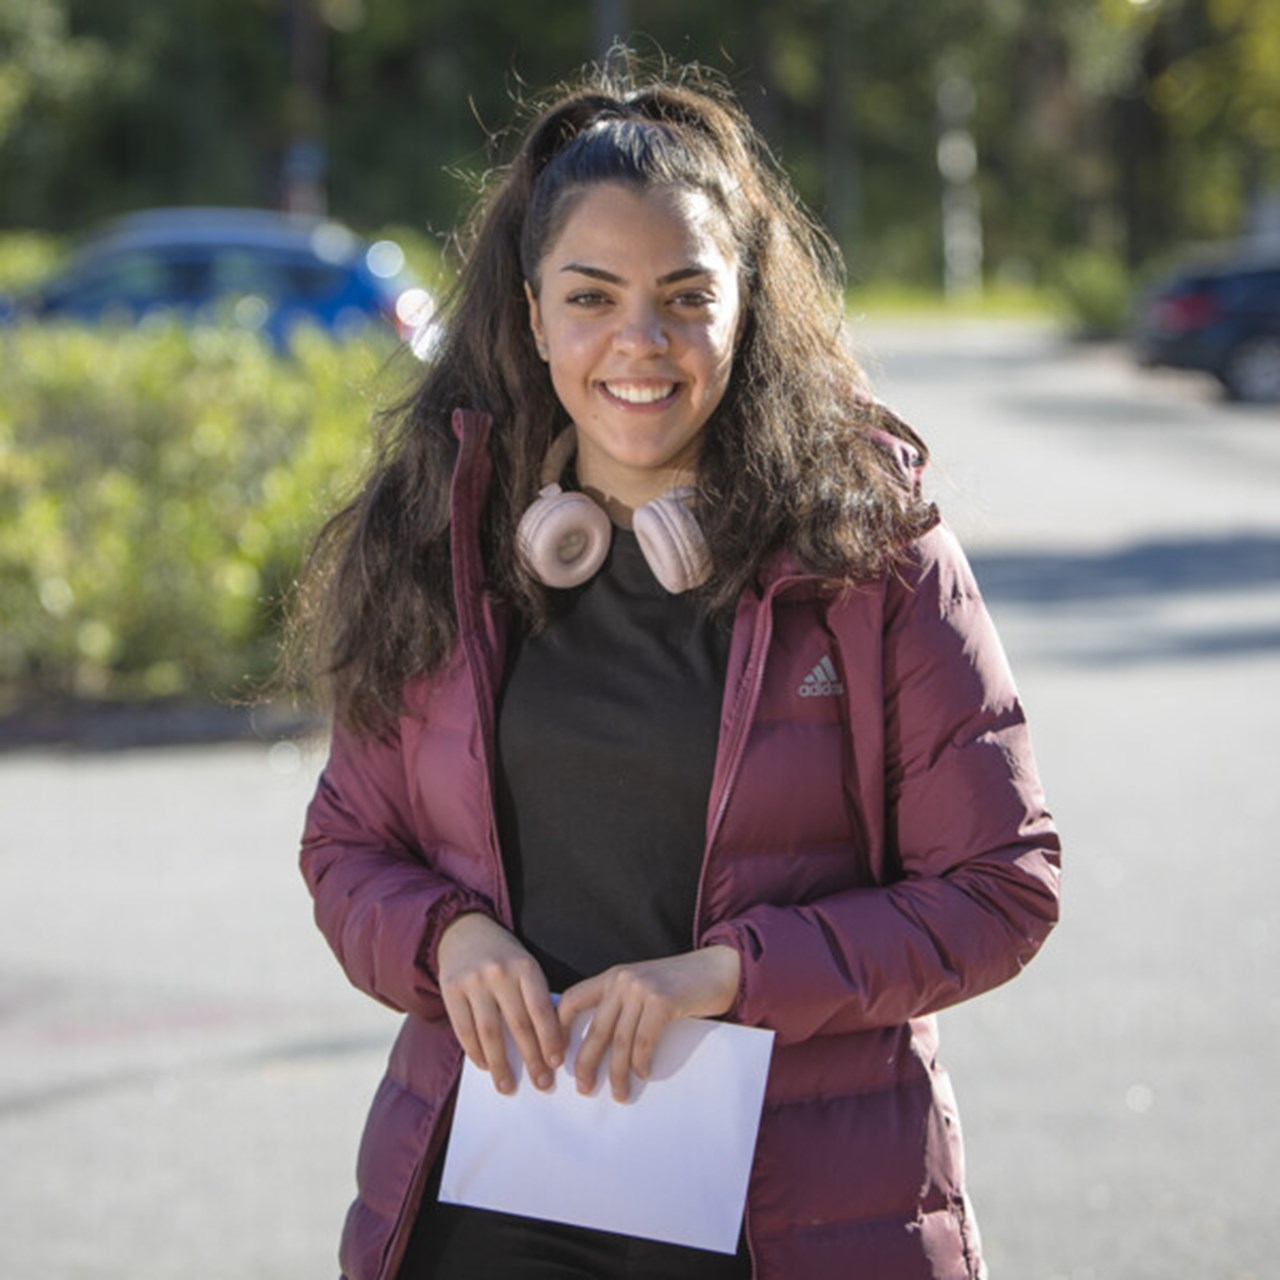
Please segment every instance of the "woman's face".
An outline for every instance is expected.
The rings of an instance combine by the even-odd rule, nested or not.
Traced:
[[[536,289],[526,284],[533,332],[558,397],[577,428],[579,481],[614,506],[633,509],[693,477],[703,427],[722,398],[729,381],[743,303],[739,295],[739,265],[724,218],[703,193],[681,188],[639,189],[613,182],[596,185],[581,196],[539,265]]]

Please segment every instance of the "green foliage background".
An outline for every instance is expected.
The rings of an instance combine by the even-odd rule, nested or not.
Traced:
[[[23,326],[0,335],[0,617],[0,696],[233,696],[269,674],[274,666],[280,609],[312,534],[361,474],[370,444],[373,412],[404,376],[388,342],[334,344],[317,333],[298,334],[289,358],[280,358],[251,334],[163,325],[111,332]]]
[[[1050,281],[1064,246],[1113,253],[1133,271],[1187,243],[1238,235],[1257,200],[1280,183],[1280,0],[750,0],[601,0],[548,8],[513,0],[157,0],[0,0],[0,228],[69,231],[131,207],[169,203],[278,204],[284,158],[300,139],[323,144],[330,210],[359,228],[400,222],[443,240],[473,196],[475,176],[505,156],[508,129],[534,91],[562,80],[604,47],[612,21],[637,49],[705,63],[726,75],[810,202],[842,241],[856,281],[935,284],[939,281],[938,87],[960,73],[975,86],[973,117],[989,271]]]

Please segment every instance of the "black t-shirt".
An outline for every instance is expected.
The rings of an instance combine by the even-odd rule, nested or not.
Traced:
[[[499,701],[497,779],[498,822],[518,935],[542,965],[553,992],[615,965],[691,950],[694,908],[705,842],[708,799],[714,766],[729,641],[729,625],[702,617],[688,596],[668,594],[651,574],[633,532],[616,529],[610,553],[600,572],[583,587],[553,593],[553,618],[543,633],[514,638]]]

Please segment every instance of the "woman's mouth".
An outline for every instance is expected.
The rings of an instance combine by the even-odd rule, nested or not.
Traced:
[[[613,400],[626,405],[641,407],[661,406],[673,399],[677,393],[681,384],[674,382],[642,382],[614,381],[600,383],[603,393]]]

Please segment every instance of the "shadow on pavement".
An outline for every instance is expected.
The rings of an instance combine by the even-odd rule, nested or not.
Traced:
[[[1280,651],[1280,621],[1240,612],[1237,599],[1216,612],[1212,597],[1280,591],[1280,536],[1242,534],[1227,537],[1149,541],[1110,551],[975,554],[972,563],[984,596],[992,604],[1025,608],[1039,616],[1051,616],[1063,622],[1042,650],[1044,656],[1088,666],[1127,666],[1149,661],[1224,660]],[[1171,616],[1152,608],[1177,602],[1180,596],[1195,599],[1195,621],[1185,610]]]
[[[108,703],[70,699],[32,702],[0,716],[0,755],[33,749],[104,753],[140,748],[195,746],[256,741],[265,745],[310,735],[324,728],[321,719],[298,711],[270,705],[238,706],[213,703]]]
[[[1090,601],[1118,600],[1190,593],[1233,592],[1257,588],[1280,587],[1280,535],[1242,534],[1225,537],[1148,541],[1116,550],[1095,553],[1075,551],[979,554],[973,557],[973,566],[986,599],[1047,605],[1070,605]]]
[[[1224,660],[1280,651],[1280,627],[1258,627],[1227,630],[1187,630],[1158,632],[1124,644],[1100,646],[1070,655],[1077,664],[1108,667],[1131,666],[1151,661],[1204,660]]]

